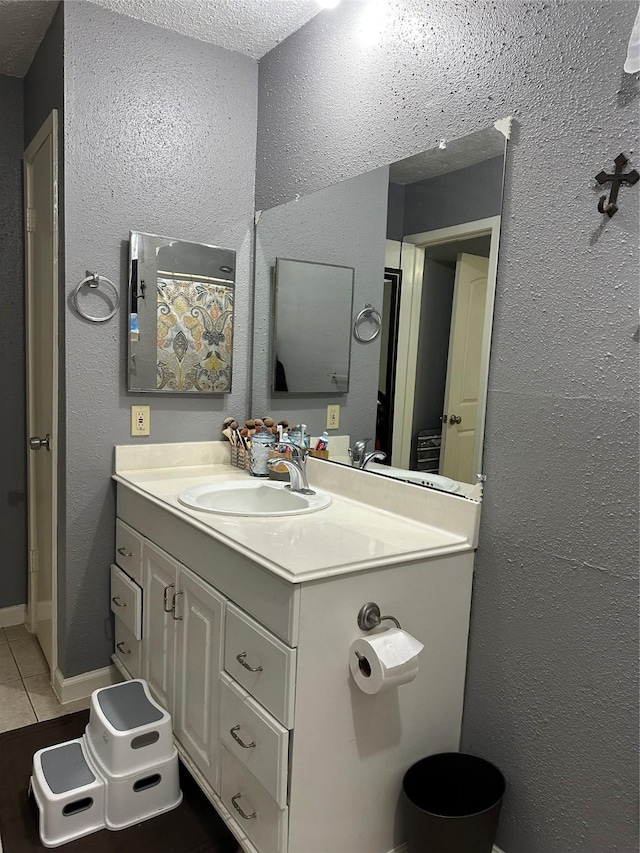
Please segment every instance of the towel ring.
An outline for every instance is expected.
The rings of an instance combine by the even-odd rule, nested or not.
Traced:
[[[369,303],[365,303],[365,307],[357,314],[353,327],[353,335],[360,343],[367,343],[373,341],[380,335],[382,323],[382,318],[379,312]],[[359,325],[364,318],[371,318],[377,326],[370,337],[363,337],[360,332]]]
[[[114,317],[120,305],[120,296],[118,290],[111,280],[96,273],[91,273],[84,278],[77,286],[72,296],[73,305],[78,314],[86,320],[97,323],[107,321]],[[110,287],[113,293],[114,306],[110,313],[103,316],[98,317],[87,314],[79,307],[78,298],[80,291],[85,284],[88,284],[90,288],[98,288],[101,282]]]

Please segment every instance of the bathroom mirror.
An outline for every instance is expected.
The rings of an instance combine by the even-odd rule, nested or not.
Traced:
[[[272,389],[275,394],[311,394],[322,393],[339,394],[349,392],[349,376],[350,342],[354,270],[350,267],[298,260],[277,258],[273,276],[271,353]]]
[[[235,271],[235,252],[231,250],[139,232],[130,232],[128,340],[128,390],[137,392],[211,394],[231,391]]]
[[[385,462],[369,461],[366,470],[469,495],[481,472],[490,346],[497,268],[506,142],[511,120],[503,119],[490,128],[458,139],[443,141],[440,146],[260,212],[256,229],[256,248],[252,412],[307,424],[312,435],[325,429],[327,404],[340,405],[338,436],[349,436],[349,443],[371,438],[366,450],[378,449],[386,454]],[[321,396],[276,394],[269,354],[272,329],[269,310],[271,270],[280,257],[297,257],[319,264],[329,262],[353,269],[353,300],[350,327],[367,304],[378,315],[364,315],[358,327],[362,341],[350,334],[350,381],[346,394],[332,388]],[[312,345],[300,334],[310,360],[323,358],[322,350]],[[331,461],[353,464],[344,450],[330,453]],[[326,316],[332,312],[327,303],[318,309]]]

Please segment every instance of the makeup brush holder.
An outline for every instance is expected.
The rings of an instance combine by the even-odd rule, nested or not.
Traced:
[[[231,445],[231,465],[243,470],[249,470],[249,453],[243,448],[241,448]]]

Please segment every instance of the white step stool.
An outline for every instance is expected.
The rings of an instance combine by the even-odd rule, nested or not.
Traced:
[[[178,755],[175,746],[169,758],[161,762],[154,762],[145,768],[138,769],[134,774],[112,776],[92,752],[89,745],[87,752],[90,758],[105,781],[105,826],[111,830],[119,830],[141,822],[178,807],[182,801],[182,793],[180,788]]]
[[[90,720],[85,733],[92,755],[112,778],[129,777],[133,774],[147,771],[150,766],[172,759],[175,752],[170,715],[152,699],[145,681],[137,679],[94,691],[91,698]]]
[[[39,827],[41,841],[45,847],[55,847],[104,828],[105,824],[105,782],[91,765],[84,748],[83,739],[77,739],[40,750],[34,754],[33,771],[30,783],[39,811]]]

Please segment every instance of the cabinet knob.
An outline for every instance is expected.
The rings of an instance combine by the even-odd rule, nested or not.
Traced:
[[[120,555],[126,558],[128,558],[132,557],[132,553],[128,551],[123,547],[118,547],[117,551]]]
[[[248,744],[243,742],[243,741],[237,733],[240,729],[240,725],[237,725],[230,729],[230,733],[232,737],[242,748],[247,749],[256,747],[256,742],[254,741]]]
[[[119,642],[116,647],[122,654],[127,655],[131,654],[131,650],[126,648],[124,642]]]
[[[245,660],[247,652],[242,652],[236,656],[237,661],[246,669],[251,672],[262,672],[263,668],[261,665],[257,667],[251,667]]]
[[[117,596],[112,597],[112,602],[118,607],[125,607],[127,606],[126,602],[122,602],[119,596],[115,595]]]
[[[255,811],[250,814],[246,814],[238,804],[237,800],[241,799],[241,792],[230,798],[233,806],[243,819],[248,820],[253,819],[257,817],[257,813]]]

